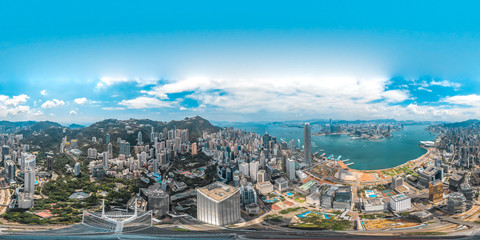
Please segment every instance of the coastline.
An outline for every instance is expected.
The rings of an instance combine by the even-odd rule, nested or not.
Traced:
[[[402,166],[407,164],[416,162],[422,160],[427,157],[430,153],[432,153],[434,148],[432,147],[428,148],[424,146],[420,146],[419,144],[419,147],[423,148],[428,151],[427,152],[420,156],[414,159],[408,161],[399,165],[393,167],[381,169],[362,170],[359,170],[346,166],[347,169],[351,171],[355,171],[365,173],[370,173],[380,171],[388,171]],[[341,159],[340,162],[341,160],[343,164],[343,162]]]

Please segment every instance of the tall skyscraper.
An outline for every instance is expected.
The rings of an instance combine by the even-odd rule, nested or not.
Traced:
[[[288,158],[286,162],[286,171],[288,179],[291,181],[295,179],[295,161],[292,159]]]
[[[305,161],[307,164],[311,164],[312,160],[311,153],[311,128],[309,123],[305,123],[304,130],[304,155]]]
[[[108,143],[107,149],[109,157],[113,158],[113,145],[110,143]]]
[[[78,176],[80,173],[80,162],[77,162],[74,166],[74,176]]]
[[[34,193],[35,191],[35,170],[29,167],[28,167],[25,172],[24,181],[24,191],[30,193]]]
[[[138,138],[137,143],[138,141],[137,145],[142,145],[143,143],[142,137],[142,133],[140,130],[138,133]]]
[[[110,142],[110,135],[108,132],[105,137],[105,143],[108,145]]]
[[[103,167],[106,169],[108,169],[108,152],[103,152]]]

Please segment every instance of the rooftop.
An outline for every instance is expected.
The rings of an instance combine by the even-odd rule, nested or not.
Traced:
[[[404,195],[406,194],[399,194],[397,195],[391,196],[391,199],[395,201],[401,201],[409,198],[411,197]]]
[[[216,182],[201,188],[198,188],[197,191],[202,193],[204,195],[217,201],[222,201],[233,195],[237,192],[239,191],[239,189],[232,186],[230,186],[220,182]]]

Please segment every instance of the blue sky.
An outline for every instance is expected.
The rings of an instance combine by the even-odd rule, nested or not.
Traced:
[[[385,1],[300,1],[296,2],[268,1],[170,1],[43,1],[3,2],[0,6],[0,120],[51,120],[63,123],[90,123],[107,118],[149,118],[159,120],[181,119],[187,116],[200,115],[210,120],[229,121],[285,120],[317,118],[370,119],[383,118],[456,121],[480,117],[480,20],[477,16],[478,3],[474,1],[451,2],[443,1],[403,1],[396,3]]]

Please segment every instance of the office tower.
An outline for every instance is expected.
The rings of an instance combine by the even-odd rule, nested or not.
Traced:
[[[137,145],[142,145],[143,143],[142,137],[142,133],[140,130],[138,133]]]
[[[197,143],[195,142],[196,143],[192,143],[192,155],[196,155],[197,153]]]
[[[140,154],[139,161],[139,166],[143,166],[146,163],[147,159],[147,153],[144,151],[143,150]]]
[[[392,177],[391,187],[392,189],[396,189],[403,186],[404,179],[400,176],[394,176],[396,177]]]
[[[266,174],[265,170],[259,170],[257,173],[257,181],[258,183],[262,183],[266,181]]]
[[[296,140],[292,139],[289,144],[289,150],[292,152],[294,152],[295,148],[295,141]]]
[[[467,201],[465,197],[462,193],[456,192],[454,192],[449,194],[447,202],[447,212],[452,215],[465,212],[466,210],[466,201]]]
[[[258,181],[257,180],[257,173],[259,168],[259,164],[258,161],[254,161],[249,163],[250,176],[252,180],[252,182]]]
[[[3,146],[2,147],[2,159],[0,160],[4,160],[4,156],[7,155],[11,154],[10,153],[10,147],[6,145],[5,145]]]
[[[239,189],[219,182],[216,182],[201,188],[197,188],[197,220],[214,225],[220,225],[218,226],[234,224],[241,220],[240,211],[241,207],[240,202],[240,193]]]
[[[240,194],[241,204],[244,206],[253,203],[257,204],[257,194],[255,190],[252,185],[253,184],[249,182],[246,184],[241,186],[240,189]]]
[[[6,162],[6,166],[7,176],[6,176],[9,183],[14,183],[16,179],[15,177],[16,175],[16,167],[15,163],[11,160],[10,160]]]
[[[47,171],[51,171],[53,170],[53,166],[54,160],[53,156],[48,155],[46,158]]]
[[[288,158],[286,164],[286,168],[287,178],[291,181],[293,181],[295,178],[295,161],[292,159]]]
[[[33,193],[34,193],[35,189],[35,170],[29,167],[28,167],[25,172],[24,175],[24,192]]]
[[[311,130],[310,125],[309,123],[305,123],[304,130],[304,156],[306,164],[310,165],[312,161],[311,154]]]
[[[126,157],[130,157],[131,153],[130,152],[130,143],[123,140],[119,143],[120,149],[119,154],[122,154],[126,156]]]
[[[239,165],[239,171],[244,175],[242,176],[249,177],[249,164],[247,163],[242,163],[240,164]]]
[[[109,157],[113,158],[113,145],[110,143],[108,143],[107,149]]]
[[[151,210],[154,216],[158,216],[156,217],[162,216],[168,213],[169,212],[170,200],[168,193],[163,188],[163,182],[165,181],[162,181],[162,186],[159,185],[161,184],[156,184],[152,185],[147,188],[141,188],[140,191],[140,197],[144,198],[147,203],[147,210]]]
[[[335,131],[335,129],[334,128],[332,119],[330,119],[330,124],[329,125],[330,129],[330,133],[336,132]]]
[[[105,136],[105,142],[107,145],[110,144],[110,135],[108,132]]]
[[[109,160],[108,156],[108,152],[103,152],[103,160],[102,158],[103,162],[103,167],[106,169],[108,169],[108,158]]]
[[[75,163],[74,168],[74,176],[79,176],[80,172],[80,162],[76,162],[78,163]]]
[[[443,182],[440,180],[436,180],[434,181],[429,183],[429,200],[432,202],[438,202],[443,200]]]

